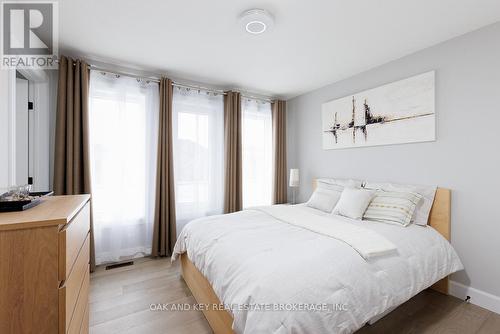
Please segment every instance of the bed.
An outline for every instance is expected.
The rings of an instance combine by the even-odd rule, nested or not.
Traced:
[[[323,332],[350,333],[360,328],[372,319],[376,318],[403,303],[424,289],[430,287],[442,293],[448,294],[448,275],[463,268],[460,261],[449,243],[451,191],[438,187],[429,217],[430,228],[415,225],[405,228],[377,223],[361,223],[368,235],[374,234],[381,235],[397,245],[397,254],[389,254],[373,258],[364,257],[364,253],[353,245],[289,224],[293,217],[320,223],[325,216],[305,206],[284,206],[273,209],[256,209],[225,215],[207,217],[191,222],[182,232],[171,259],[180,258],[183,277],[198,303],[203,305],[202,310],[214,333],[298,333]],[[352,225],[357,223],[338,221]]]

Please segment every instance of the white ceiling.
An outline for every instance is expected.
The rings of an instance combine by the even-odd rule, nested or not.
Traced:
[[[252,92],[279,97],[289,98],[361,72],[435,44],[500,20],[500,0],[270,0],[266,1],[230,0],[143,0],[63,0],[59,3],[60,51],[70,54],[113,63],[131,65],[148,70],[167,74],[171,77],[204,83],[225,88],[237,88]],[[276,17],[273,32],[255,36],[243,33],[238,23],[239,14],[249,8],[266,8]]]

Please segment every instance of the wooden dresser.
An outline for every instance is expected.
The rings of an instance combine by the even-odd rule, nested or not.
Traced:
[[[4,334],[11,333],[16,334],[29,333],[46,334],[63,333],[88,333],[89,325],[88,295],[89,291],[89,252],[90,208],[89,195],[47,197],[38,206],[22,212],[0,213],[0,333]]]

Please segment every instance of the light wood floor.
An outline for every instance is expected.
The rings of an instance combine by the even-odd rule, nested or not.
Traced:
[[[91,277],[90,306],[90,333],[94,334],[103,333],[107,334],[118,333],[166,333],[171,334],[184,333],[189,334],[212,333],[201,311],[150,311],[150,304],[183,303],[195,304],[195,302],[189,290],[180,276],[178,264],[170,265],[170,259],[153,260],[149,259],[138,259],[133,266],[118,268],[106,271],[100,266]],[[357,334],[378,333],[455,333],[459,334],[476,333],[484,334],[491,333],[500,334],[500,315],[494,313],[450,296],[445,296],[433,291],[424,291],[372,326],[365,326]]]

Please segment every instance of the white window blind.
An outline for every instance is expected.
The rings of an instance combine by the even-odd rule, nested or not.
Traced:
[[[272,143],[272,116],[270,103],[244,98],[242,102],[242,159],[243,171],[242,175],[243,183],[243,208],[262,205],[272,205],[272,187],[273,169],[272,154],[273,150]]]
[[[93,199],[94,224],[96,259],[97,264],[116,261],[150,254],[151,250],[153,221],[154,216],[156,164],[158,134],[159,90],[158,84],[153,82],[149,83],[125,76],[118,77],[111,74],[104,75],[100,72],[90,71],[90,99],[89,103],[90,119],[89,129]]]
[[[219,214],[223,212],[224,185],[224,141],[223,95],[219,94],[208,93],[203,91],[174,87],[173,102],[173,135],[175,191],[176,201],[177,233],[179,233],[185,224],[193,219],[208,215]]]

